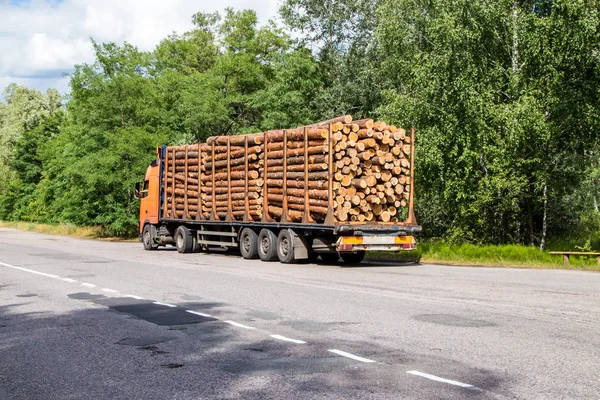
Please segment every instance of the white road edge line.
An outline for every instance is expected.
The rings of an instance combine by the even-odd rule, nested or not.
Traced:
[[[124,297],[132,298],[138,300],[143,300],[143,297],[132,295],[125,295]]]
[[[177,306],[172,304],[159,302],[155,301],[154,303],[153,301],[153,304],[165,306],[173,308],[176,308]]]
[[[286,341],[298,344],[306,344],[306,342],[301,340],[294,339],[285,337],[281,335],[275,334],[273,334],[269,336],[273,338],[279,340]]]
[[[97,285],[89,283],[80,283],[84,286],[91,288],[96,287]]]
[[[248,326],[232,321],[228,320],[224,321],[222,321],[236,327],[238,327],[246,329],[254,330],[256,328]]]
[[[457,381],[447,379],[443,378],[433,375],[425,373],[418,371],[415,370],[411,371],[407,371],[406,373],[419,376],[436,381],[446,383],[457,386],[465,388],[474,388],[474,386],[469,384],[464,383]]]
[[[0,266],[1,265],[11,268],[38,275],[53,278],[60,279],[60,276],[41,272],[21,267],[14,266],[12,265],[0,262]]]
[[[357,356],[340,350],[335,349],[331,349],[327,351],[333,353],[359,361],[367,363],[372,363],[376,362],[376,361]]]
[[[70,283],[76,283],[77,281],[77,280],[69,278],[59,278],[60,280]]]
[[[207,314],[191,310],[184,310],[187,312],[196,315],[200,316],[205,317],[213,318],[212,315]]]
[[[104,288],[101,290],[106,292],[113,293],[118,293],[118,291],[113,289],[105,288]]]

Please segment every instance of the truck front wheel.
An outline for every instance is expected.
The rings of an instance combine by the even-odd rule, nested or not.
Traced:
[[[143,229],[142,233],[142,237],[143,245],[145,250],[156,250],[158,247],[158,243],[157,245],[154,241],[155,234],[156,232],[156,228],[150,224],[146,224]]]
[[[180,226],[176,229],[175,236],[175,243],[178,253],[189,253],[193,251],[194,245],[192,235],[189,229],[184,226]]]
[[[258,239],[258,255],[262,261],[274,261],[278,258],[277,251],[277,236],[270,230],[265,228],[261,230]]]

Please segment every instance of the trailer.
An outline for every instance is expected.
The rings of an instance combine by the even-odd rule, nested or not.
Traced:
[[[360,263],[368,251],[398,251],[415,250],[416,242],[413,235],[421,231],[414,217],[414,129],[409,132],[370,120],[353,121],[348,115],[335,119],[293,129],[262,132],[258,134],[210,137],[206,142],[182,146],[162,146],[157,148],[156,158],[147,169],[144,179],[136,184],[135,192],[140,201],[139,237],[146,250],[154,250],[161,246],[174,245],[180,253],[207,251],[213,249],[238,249],[244,258],[289,263],[319,257],[326,263],[336,262],[341,258],[346,263]]]

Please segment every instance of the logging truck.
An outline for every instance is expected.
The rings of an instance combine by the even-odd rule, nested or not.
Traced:
[[[161,246],[173,245],[181,254],[216,249],[238,249],[244,258],[289,263],[318,257],[326,263],[338,262],[340,258],[346,263],[360,263],[367,251],[402,251],[416,249],[413,234],[420,232],[413,211],[414,130],[409,131],[369,119],[353,120],[350,115],[293,129],[276,130],[253,134],[209,137],[206,142],[187,145],[158,147],[155,159],[147,169],[144,180],[136,183],[135,194],[140,201],[139,238],[146,250],[154,250]]]

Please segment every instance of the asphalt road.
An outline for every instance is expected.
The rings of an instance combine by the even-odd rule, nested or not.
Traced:
[[[0,229],[0,399],[507,399],[600,399],[600,274],[572,271],[448,267],[427,265],[386,265],[371,263],[355,268],[312,264],[290,265],[244,260],[238,256],[219,254],[180,254],[170,250],[145,252],[140,244],[85,240]]]

